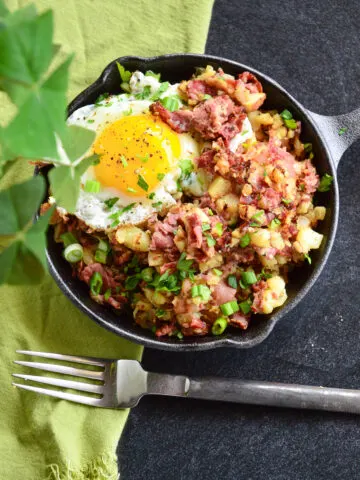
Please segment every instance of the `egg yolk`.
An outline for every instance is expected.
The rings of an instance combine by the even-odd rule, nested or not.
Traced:
[[[170,172],[174,167],[175,160],[180,157],[180,141],[175,132],[167,125],[160,120],[156,119],[149,114],[125,116],[105,128],[96,140],[93,147],[94,153],[99,154],[100,163],[94,167],[97,180],[104,186],[115,188],[128,196],[144,196],[144,192],[150,192],[155,189],[166,173]]]

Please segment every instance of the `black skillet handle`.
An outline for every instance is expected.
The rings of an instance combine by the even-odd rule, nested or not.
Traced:
[[[349,113],[336,116],[325,116],[309,111],[308,112],[311,117],[318,128],[330,151],[335,168],[336,169],[343,154],[354,142],[360,138],[360,108],[359,108]]]

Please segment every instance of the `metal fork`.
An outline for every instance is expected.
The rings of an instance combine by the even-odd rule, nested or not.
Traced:
[[[97,384],[35,375],[12,374],[14,377],[29,381],[77,391],[78,393],[43,388],[32,385],[13,383],[16,387],[62,399],[97,407],[112,408],[126,408],[136,406],[142,396],[147,394],[172,396],[271,406],[334,411],[360,414],[360,390],[317,387],[310,386],[207,377],[195,379],[179,375],[160,374],[145,371],[136,360],[119,360],[77,356],[19,350],[17,353],[78,364],[84,366],[100,367],[96,370],[39,362],[15,361],[16,364],[49,372],[98,381]],[[81,392],[98,395],[97,397],[79,394]]]

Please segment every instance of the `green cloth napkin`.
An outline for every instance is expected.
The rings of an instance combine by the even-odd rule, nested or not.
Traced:
[[[97,409],[50,398],[11,387],[11,373],[25,370],[13,364],[16,349],[119,358],[141,358],[142,348],[103,330],[76,309],[63,295],[48,274],[40,286],[32,287],[0,287],[0,349],[1,353],[0,372],[0,480],[83,479],[118,479],[115,451],[129,411]],[[106,0],[102,1],[86,0],[36,0],[39,11],[50,8],[55,10],[55,42],[61,45],[63,58],[72,51],[76,53],[71,72],[69,100],[97,78],[104,66],[116,57],[132,54],[146,56],[176,52],[200,52],[204,51],[213,0]],[[22,166],[2,179],[0,187],[22,179],[32,171]],[[0,125],[11,114],[4,96],[0,94]],[[6,5],[12,10],[31,2],[8,0]]]

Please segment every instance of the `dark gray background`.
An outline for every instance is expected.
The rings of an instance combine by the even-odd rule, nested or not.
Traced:
[[[143,399],[131,413],[118,449],[122,480],[191,480],[195,479],[220,480],[305,480],[360,479],[360,417],[345,414],[325,413],[257,407],[155,397]],[[326,269],[304,301],[277,326],[269,338],[261,345],[250,350],[225,349],[201,353],[174,353],[146,350],[143,364],[149,370],[196,375],[216,375],[330,386],[360,388],[360,247],[360,188],[360,141],[344,154],[338,170],[341,204],[338,234]],[[269,75],[281,84],[305,106],[318,113],[329,114],[344,113],[360,105],[360,13],[358,1],[302,1],[218,0],[215,5],[206,51],[211,54],[227,57],[249,65]]]

